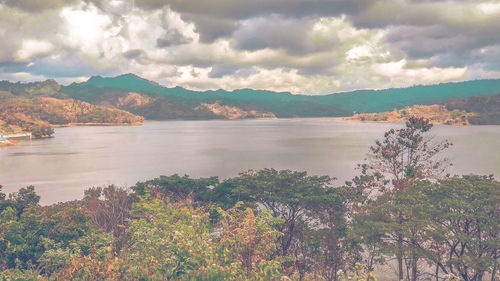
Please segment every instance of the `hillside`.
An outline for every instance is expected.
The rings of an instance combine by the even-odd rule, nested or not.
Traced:
[[[213,119],[222,117],[199,106],[203,104],[220,104],[224,106],[235,107],[243,111],[255,111],[265,114],[273,114],[277,117],[303,117],[326,116],[341,116],[350,115],[350,112],[333,105],[303,99],[307,96],[295,96],[289,93],[281,93],[266,91],[243,89],[230,92],[222,90],[201,92],[188,90],[180,87],[168,88],[144,79],[132,74],[127,74],[112,78],[94,77],[83,83],[74,83],[67,87],[63,87],[61,91],[73,98],[99,104],[110,104],[139,115],[144,116],[148,119]],[[123,107],[116,101],[127,96],[131,93],[138,93],[145,99],[149,100],[148,104],[131,107]]]
[[[296,117],[349,116],[354,113],[379,112],[389,111],[395,108],[399,109],[417,104],[425,105],[442,104],[454,99],[463,98],[478,95],[491,95],[500,92],[500,79],[492,80],[482,80],[403,88],[380,90],[364,90],[319,96],[296,95],[268,91],[245,89],[230,91],[221,90],[200,92],[192,91],[179,87],[171,88],[165,87],[132,74],[128,74],[110,78],[94,77],[83,83],[74,83],[66,87],[62,87],[61,91],[73,98],[93,103],[116,103],[116,99],[126,97],[130,92],[139,93],[143,98],[152,99],[147,106],[141,106],[131,109],[131,112],[142,115],[150,119],[161,119],[184,118],[197,119],[210,117],[205,113],[196,112],[195,108],[202,103],[212,104],[217,102],[223,105],[238,107],[245,111],[252,107],[264,111],[271,112],[278,117]],[[171,114],[165,114],[164,111],[171,111]]]
[[[452,110],[448,110],[445,105],[415,105],[410,107],[406,107],[402,109],[378,113],[360,113],[353,116],[344,118],[343,121],[368,122],[393,123],[405,123],[410,116],[414,116],[423,117],[430,120],[434,124],[459,125],[470,125],[470,119],[476,117],[478,113],[471,113],[456,109]]]
[[[482,95],[461,99],[450,100],[445,105],[416,105],[397,110],[397,109],[388,112],[372,113],[361,113],[342,119],[345,121],[371,122],[405,123],[410,115],[430,119],[433,124],[462,125],[500,125],[500,94],[491,96]]]
[[[40,97],[28,98],[15,96],[11,93],[3,91],[0,94],[0,133],[8,135],[26,132],[31,132],[34,137],[46,137],[53,134],[52,125],[59,125],[84,124],[138,124],[143,122],[143,118],[119,109],[93,105],[86,102],[69,99],[58,99],[51,97]]]
[[[469,112],[474,112],[478,113],[476,116],[469,118],[470,124],[481,125],[489,124],[492,125],[500,125],[500,93],[492,96],[483,95],[462,99],[455,100],[451,101],[446,104],[447,109],[452,110],[461,110]]]

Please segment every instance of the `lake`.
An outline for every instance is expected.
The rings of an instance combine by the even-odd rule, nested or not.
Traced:
[[[85,188],[110,184],[126,186],[162,175],[187,174],[193,177],[218,176],[222,178],[232,177],[245,170],[265,168],[288,169],[306,171],[311,174],[336,176],[339,183],[352,178],[356,174],[355,165],[362,162],[369,147],[390,128],[403,126],[399,124],[324,122],[317,119],[280,119],[276,120],[198,121],[179,121],[149,122],[141,126],[109,126],[57,128],[54,138],[39,140],[23,141],[18,146],[0,148],[0,182],[7,193],[29,185],[35,186],[43,204],[82,198]],[[500,175],[500,126],[477,126],[471,127],[435,126],[431,132],[437,140],[448,139],[455,144],[445,153],[454,165],[449,171],[453,174],[475,173]]]

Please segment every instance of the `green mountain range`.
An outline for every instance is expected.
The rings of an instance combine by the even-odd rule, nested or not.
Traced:
[[[157,99],[157,103],[167,103],[185,109],[193,108],[202,103],[212,104],[218,102],[223,105],[239,107],[244,109],[255,108],[260,110],[274,113],[277,117],[295,117],[345,116],[361,112],[380,112],[387,111],[417,104],[425,105],[436,104],[443,104],[451,100],[479,95],[492,95],[500,93],[500,79],[482,80],[422,86],[415,86],[407,88],[396,88],[381,90],[362,90],[318,96],[304,95],[294,95],[287,93],[247,89],[231,91],[220,90],[199,92],[189,90],[179,87],[171,88],[165,87],[132,74],[128,74],[115,77],[107,78],[96,76],[83,83],[74,83],[60,90],[73,98],[93,103],[111,101],[130,92],[135,92],[148,97]],[[152,113],[150,117],[160,114],[159,112]],[[149,106],[151,111],[156,110],[151,106]]]
[[[451,101],[480,95],[491,96],[500,93],[500,79],[480,80],[403,88],[396,88],[381,90],[363,90],[325,95],[294,95],[290,93],[247,89],[228,91],[223,90],[207,91],[194,91],[179,87],[170,88],[132,74],[126,74],[115,77],[106,77],[94,76],[85,82],[62,86],[53,80],[30,83],[14,83],[6,81],[0,81],[0,90],[15,96],[30,99],[45,97],[60,99],[71,99],[109,108],[117,108],[153,120],[184,119],[223,119],[289,117],[323,117],[350,116],[355,113],[383,112],[415,105],[445,104]]]

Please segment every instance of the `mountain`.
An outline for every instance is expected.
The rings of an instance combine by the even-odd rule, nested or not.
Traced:
[[[132,74],[128,74],[119,76],[107,78],[96,76],[85,82],[72,84],[61,88],[62,92],[73,98],[93,103],[113,105],[143,116],[149,119],[195,119],[216,118],[208,112],[199,111],[199,104],[220,104],[224,106],[236,107],[245,110],[257,110],[263,113],[271,113],[278,117],[296,117],[347,116],[361,112],[381,112],[399,109],[417,104],[423,105],[442,104],[454,99],[463,98],[478,95],[492,95],[500,92],[500,79],[481,80],[453,83],[444,83],[435,85],[379,90],[362,90],[349,92],[315,96],[307,95],[295,95],[261,90],[243,89],[231,91],[220,90],[212,91],[193,91],[178,87],[168,88]],[[149,100],[148,105],[142,105],[131,108],[120,107],[117,101],[126,97],[131,93],[139,94],[143,98]]]
[[[500,93],[500,79],[490,79],[488,80],[478,80],[462,82],[444,83],[435,85],[415,86],[407,88],[396,88],[381,90],[365,90],[322,96],[318,96],[317,99],[326,104],[333,104],[357,113],[364,112],[379,112],[388,111],[418,104],[419,105],[443,104],[451,100],[479,95],[492,95]]]
[[[231,91],[220,90],[210,91],[194,91],[179,87],[166,87],[133,74],[127,74],[114,77],[93,76],[87,82],[75,83],[63,87],[53,80],[30,83],[14,83],[0,80],[0,91],[5,91],[16,97],[31,99],[46,97],[58,99],[70,99],[108,108],[117,108],[151,120],[186,119],[227,119],[250,118],[299,117],[319,117],[350,116],[356,113],[370,113],[385,112],[416,105],[444,104],[451,101],[479,95],[491,96],[500,93],[500,79],[481,80],[404,88],[396,88],[381,90],[363,90],[325,95],[294,95],[290,93],[247,89],[242,89]]]
[[[328,104],[324,104],[303,99],[304,96],[295,96],[289,93],[280,93],[267,91],[244,89],[229,92],[224,90],[210,91],[201,92],[188,90],[181,87],[168,88],[131,74],[128,74],[110,78],[94,77],[85,82],[72,84],[67,87],[63,87],[61,91],[73,98],[93,103],[113,105],[139,115],[144,116],[148,119],[203,119],[222,118],[204,107],[200,107],[201,103],[213,106],[219,105],[237,108],[246,112],[258,112],[257,116],[273,114],[278,117],[303,117],[326,116],[343,116],[351,112]],[[139,94],[150,102],[141,106],[127,107],[120,107],[118,100],[132,94]]]

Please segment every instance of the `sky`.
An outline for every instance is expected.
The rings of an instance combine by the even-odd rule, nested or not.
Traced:
[[[180,86],[195,90],[251,88],[291,92],[297,94],[322,94],[359,89],[376,89],[479,79],[500,78],[500,1],[457,0],[453,1],[405,0],[0,0],[0,80],[27,81],[54,79],[63,84],[84,81],[93,75],[114,76],[126,73],[133,73],[169,87]]]

